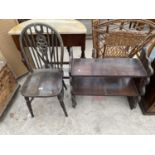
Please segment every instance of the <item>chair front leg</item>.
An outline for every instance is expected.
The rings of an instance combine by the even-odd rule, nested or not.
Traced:
[[[61,93],[57,96],[60,104],[66,117],[68,117],[67,111],[66,110],[65,105],[63,101],[64,95],[64,90],[63,87]]]
[[[31,101],[29,97],[23,97],[25,98],[28,109],[31,115],[31,117],[35,117],[34,116],[32,108],[31,103],[33,99],[32,97]]]

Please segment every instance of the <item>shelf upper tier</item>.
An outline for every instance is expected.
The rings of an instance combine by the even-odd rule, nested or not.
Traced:
[[[135,58],[106,58],[102,59],[73,59],[71,69],[71,76],[109,76],[126,77],[147,77],[147,73],[140,60]]]

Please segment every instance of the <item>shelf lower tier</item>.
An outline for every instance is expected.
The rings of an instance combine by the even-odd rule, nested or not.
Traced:
[[[72,80],[72,92],[74,95],[78,95],[99,96],[139,96],[139,94],[136,87],[133,79],[129,78],[119,77],[120,78],[98,77],[73,77]]]

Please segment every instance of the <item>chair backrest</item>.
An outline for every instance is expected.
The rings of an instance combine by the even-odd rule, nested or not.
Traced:
[[[94,20],[92,21],[93,39],[93,46],[96,50],[97,54],[97,57],[133,57],[133,56],[138,54],[139,51],[154,38],[155,30],[155,23],[152,22],[148,20],[143,20],[127,19],[121,20],[117,19],[119,20],[107,20],[102,22],[99,20]],[[136,25],[131,27],[131,23],[136,23]]]
[[[22,52],[22,54],[24,58],[29,71],[34,72],[32,71],[36,69],[49,68],[53,68],[62,69],[64,53],[64,48],[62,39],[60,35],[55,29],[50,26],[46,24],[40,23],[34,23],[26,26],[22,31],[20,37],[20,44]]]

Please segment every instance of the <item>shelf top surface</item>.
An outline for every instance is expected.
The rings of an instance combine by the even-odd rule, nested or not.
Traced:
[[[138,59],[132,58],[111,58],[97,59],[93,59],[89,58],[91,59],[73,59],[72,65],[71,68],[71,75],[74,76],[117,76],[122,77],[120,76],[129,77],[146,77],[147,75],[147,73],[144,68],[142,64]]]
[[[45,19],[47,20],[43,19],[41,20],[35,19],[31,20],[29,20],[21,23],[13,27],[8,33],[11,35],[20,35],[20,34],[23,29],[24,28],[28,25],[34,23],[44,23],[49,25],[50,26],[51,26],[56,29],[59,33],[64,34],[86,34],[87,32],[87,30],[85,26],[80,21],[76,20],[66,19],[67,20],[63,19],[62,20],[60,19]]]

